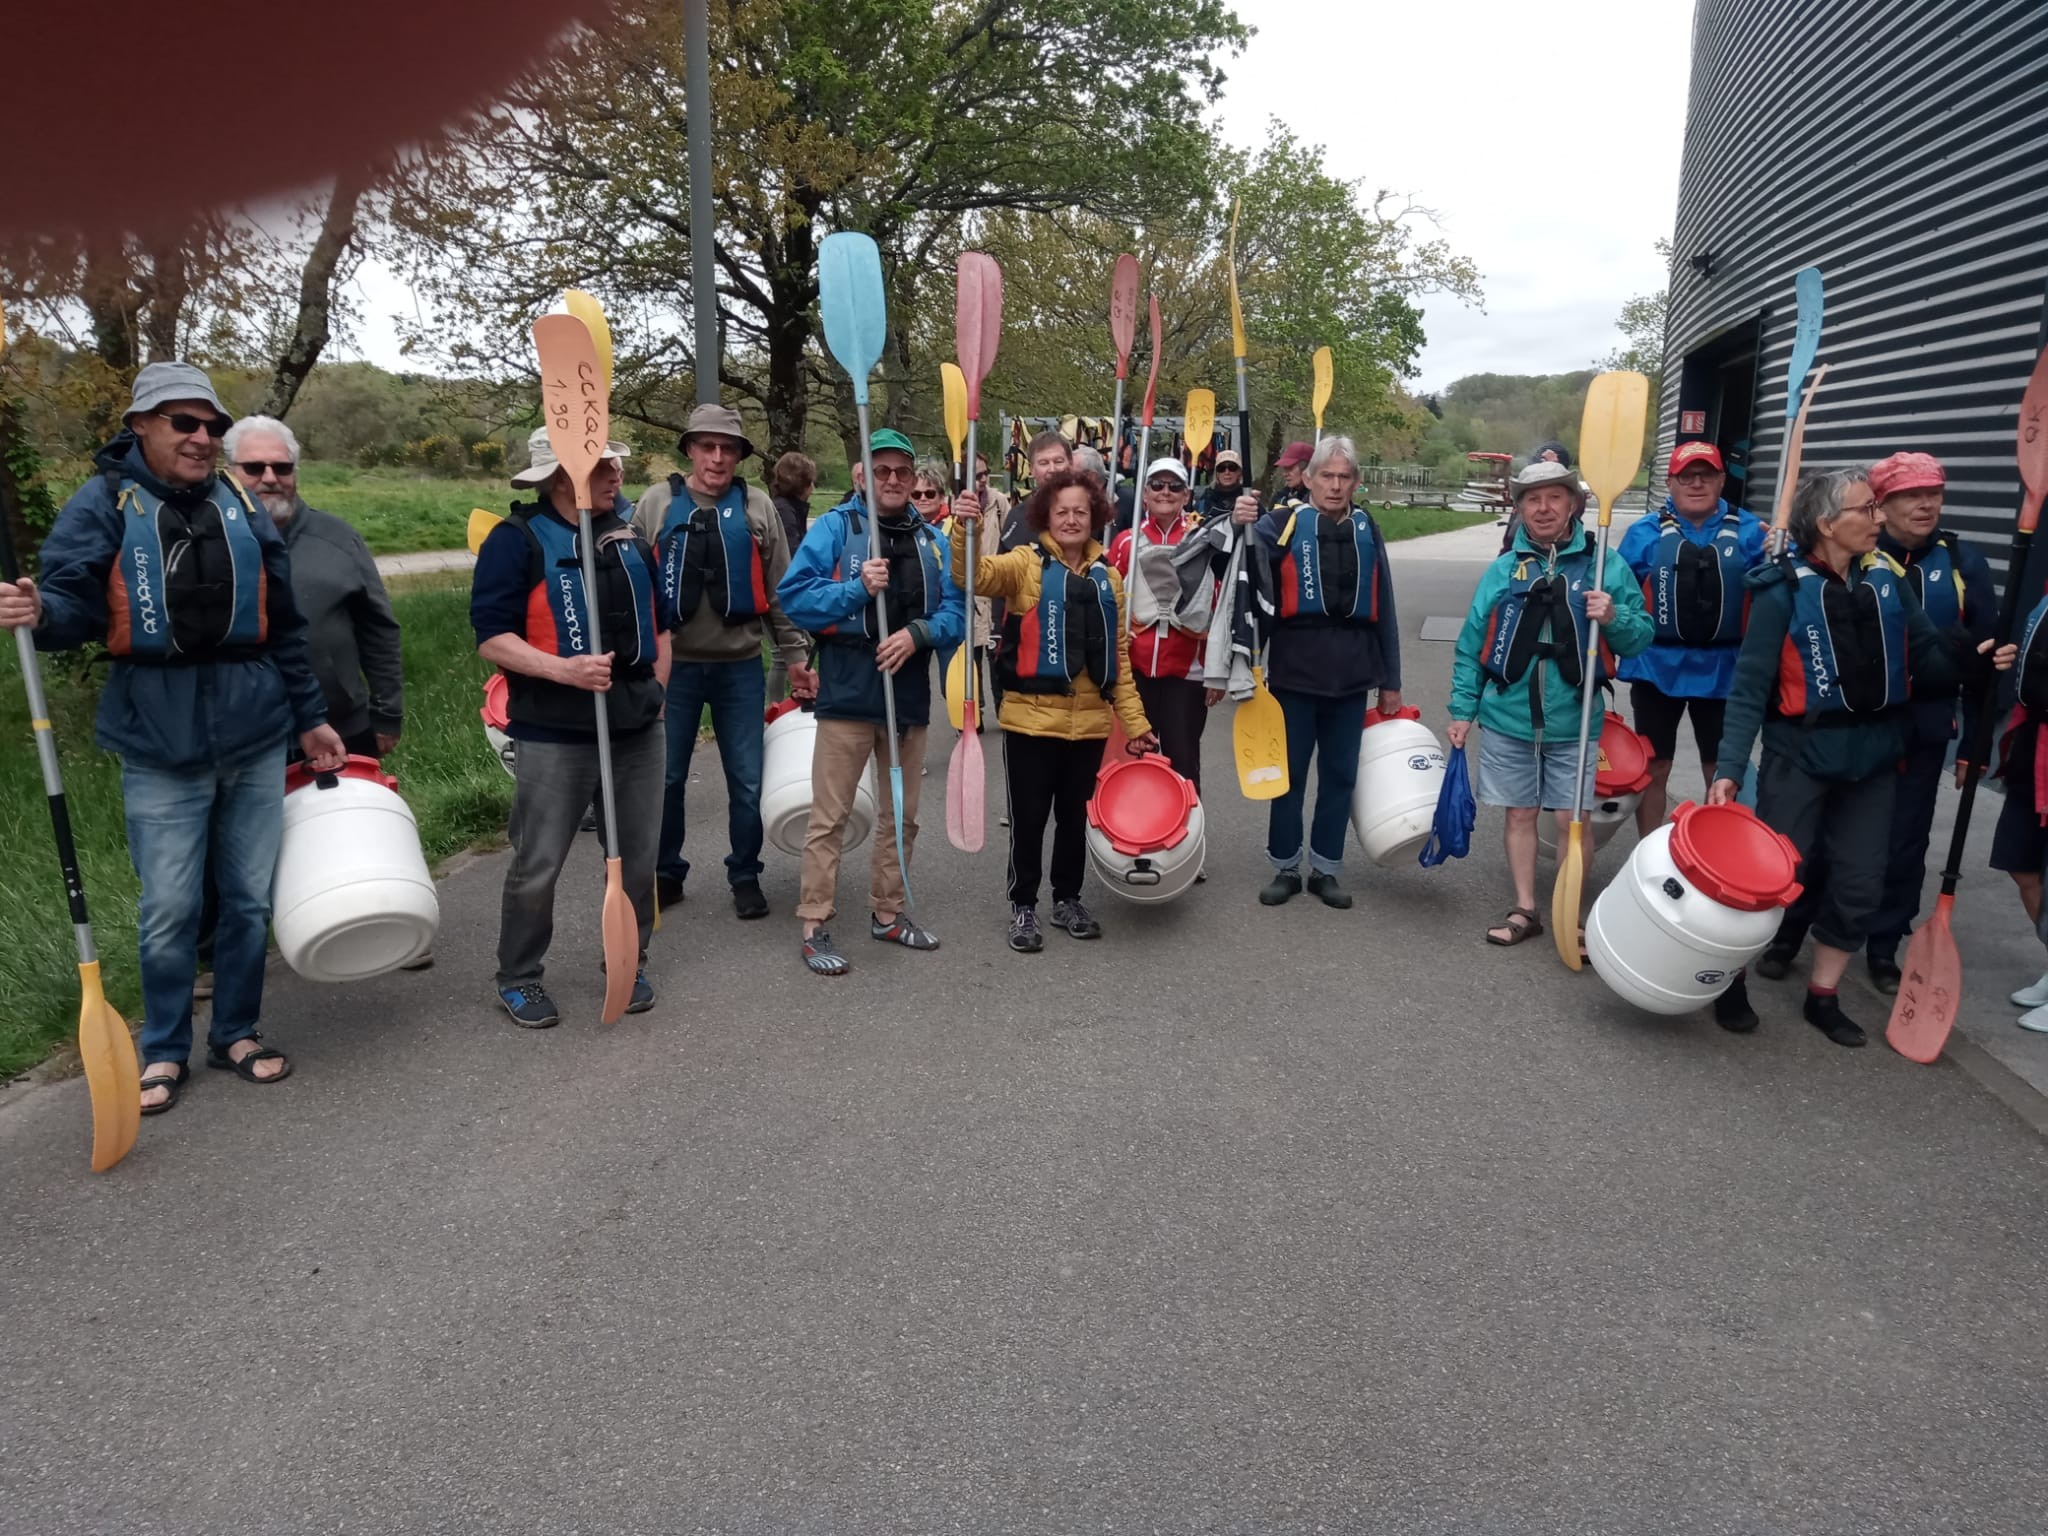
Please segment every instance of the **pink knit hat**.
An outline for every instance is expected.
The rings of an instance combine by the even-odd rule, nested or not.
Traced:
[[[1880,502],[1904,490],[1945,487],[1946,475],[1941,463],[1931,455],[1919,452],[1900,452],[1883,459],[1872,467],[1867,481],[1873,494]]]

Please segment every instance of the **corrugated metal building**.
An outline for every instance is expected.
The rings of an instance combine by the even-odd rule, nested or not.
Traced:
[[[1785,430],[1785,376],[1794,326],[1792,274],[1808,264],[1823,269],[1828,299],[1819,359],[1832,368],[1811,416],[1804,460],[1809,467],[1864,463],[1901,448],[1934,452],[1949,468],[1948,517],[2001,565],[2020,490],[2014,452],[2018,403],[2038,348],[2048,276],[2048,0],[1698,0],[1660,418],[1658,472],[1675,441],[1709,437],[1748,468],[1744,500],[1767,516],[1775,494]]]

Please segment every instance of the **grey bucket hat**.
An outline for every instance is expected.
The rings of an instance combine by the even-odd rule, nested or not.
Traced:
[[[755,455],[756,449],[746,436],[741,418],[737,411],[717,403],[706,403],[695,406],[677,446],[686,452],[692,437],[701,434],[715,434],[734,438],[740,445],[741,459]]]
[[[1583,502],[1583,497],[1577,472],[1564,464],[1548,461],[1537,461],[1524,468],[1512,481],[1513,496],[1517,500],[1530,491],[1545,485],[1561,484]]]
[[[511,484],[515,487],[539,486],[551,480],[560,464],[545,427],[533,429],[529,437],[530,462],[528,467],[512,475]],[[622,465],[632,451],[628,445],[609,441],[604,458],[617,460]]]
[[[141,369],[134,382],[131,403],[124,414],[124,423],[134,416],[148,414],[174,402],[199,401],[210,405],[223,420],[223,426],[232,425],[234,420],[221,403],[207,375],[200,369],[186,361],[152,363]]]

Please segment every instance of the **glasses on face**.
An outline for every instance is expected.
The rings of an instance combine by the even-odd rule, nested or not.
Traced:
[[[1180,481],[1170,477],[1160,477],[1148,481],[1146,487],[1149,492],[1161,492],[1178,491],[1181,487]]]
[[[295,473],[295,464],[290,461],[240,461],[237,466],[244,476],[251,479],[261,479],[266,471],[280,479],[289,478]]]
[[[914,479],[915,472],[914,467],[878,464],[873,467],[877,482],[909,481]]]
[[[1881,516],[1880,503],[1873,499],[1864,503],[1853,505],[1845,504],[1842,510],[1842,516],[1855,515],[1864,515],[1875,518]]]
[[[203,432],[209,437],[216,440],[224,437],[228,424],[219,417],[200,417],[185,413],[167,413],[159,411],[153,414],[168,422],[176,432],[186,435],[193,435]]]
[[[936,501],[940,499],[940,491],[930,488],[918,488],[911,491],[911,499],[917,501]]]
[[[1719,472],[1708,470],[1688,471],[1675,477],[1674,483],[1689,488],[1701,488],[1711,484],[1721,477]]]

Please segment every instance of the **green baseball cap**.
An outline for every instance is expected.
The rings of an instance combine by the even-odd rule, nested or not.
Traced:
[[[915,450],[909,438],[903,432],[887,427],[872,432],[869,443],[870,454],[886,451],[897,451],[915,459]]]

